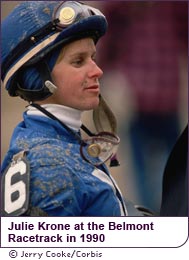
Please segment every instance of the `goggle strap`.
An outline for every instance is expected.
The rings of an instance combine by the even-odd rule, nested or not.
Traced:
[[[75,133],[73,130],[61,121],[55,116],[51,113],[49,112],[41,106],[39,104],[35,103],[31,103],[30,105],[34,107],[47,116],[52,119],[59,122],[66,130],[70,133],[78,140],[80,144],[83,144],[83,142],[79,135],[80,134]]]
[[[82,130],[91,137],[96,135],[90,131],[86,126],[82,124],[81,127]]]
[[[5,87],[8,81],[14,74],[16,72],[31,58],[42,49],[44,48],[53,41],[57,37],[59,33],[57,33],[53,35],[37,45],[29,52],[18,61],[9,71],[8,69],[7,75],[6,73],[3,83]],[[11,89],[10,92],[11,94]]]
[[[24,40],[17,45],[9,54],[6,59],[2,64],[2,77],[4,78],[5,73],[14,62],[16,60],[20,57],[27,51],[32,47],[36,45],[40,40],[44,39],[44,37],[55,31],[56,31],[56,25],[57,21],[52,21],[54,22],[50,22],[43,27],[38,30],[34,33],[33,33]]]

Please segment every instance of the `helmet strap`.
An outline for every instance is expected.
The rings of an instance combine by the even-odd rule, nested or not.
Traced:
[[[95,127],[98,133],[99,132],[106,131],[111,132],[115,134],[117,134],[117,121],[115,116],[113,112],[110,108],[100,93],[99,98],[99,104],[97,108],[93,110],[93,119]]]
[[[117,122],[116,118],[114,114],[102,96],[101,94],[99,97],[99,104],[97,108],[93,110],[93,121],[97,132],[110,132],[114,134],[117,134]],[[110,165],[110,167],[114,166],[118,166],[120,165],[116,154],[111,158]]]

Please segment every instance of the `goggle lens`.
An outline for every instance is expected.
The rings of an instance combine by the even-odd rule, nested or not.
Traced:
[[[73,24],[85,18],[89,17],[93,15],[99,15],[104,17],[104,15],[97,9],[79,2],[69,1],[67,2],[65,2],[61,3],[55,11],[53,15],[53,20],[57,20],[59,21],[57,25],[61,28],[60,29],[64,28],[71,24]]]
[[[111,133],[103,132],[88,139],[82,140],[85,141],[81,144],[80,151],[83,158],[85,160],[93,165],[97,166],[102,164],[113,157],[114,157],[117,151],[120,140],[118,136]]]

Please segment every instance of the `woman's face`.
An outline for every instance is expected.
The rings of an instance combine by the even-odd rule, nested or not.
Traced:
[[[91,38],[87,38],[78,40],[65,46],[61,53],[59,58],[52,71],[52,77],[54,84],[58,87],[54,94],[50,98],[50,102],[71,107],[82,111],[87,110],[93,109],[98,106],[99,100],[99,93],[100,89],[99,80],[103,73],[101,69],[97,66],[95,60],[96,52],[96,48],[94,43]]]

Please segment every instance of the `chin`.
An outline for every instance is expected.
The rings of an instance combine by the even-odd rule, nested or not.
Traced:
[[[91,99],[93,98],[83,100],[83,102],[77,102],[77,105],[76,103],[72,104],[66,104],[66,106],[69,106],[76,109],[83,111],[87,111],[92,110],[98,107],[99,103],[99,97],[95,98]]]
[[[87,103],[85,109],[83,110],[92,110],[98,107],[99,103],[99,98],[98,98],[95,100],[90,101],[88,104]]]

